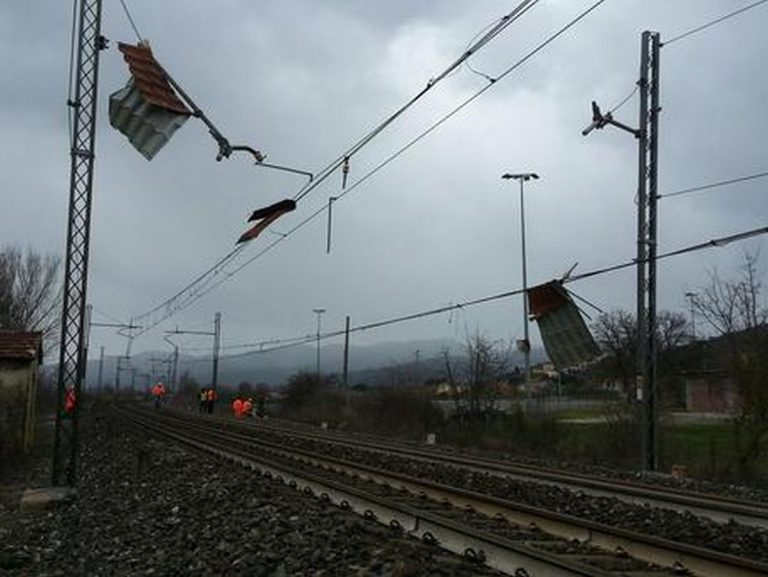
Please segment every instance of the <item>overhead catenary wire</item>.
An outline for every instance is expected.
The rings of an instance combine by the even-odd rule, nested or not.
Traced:
[[[133,18],[124,0],[120,0],[122,7],[139,42],[143,42],[143,37],[139,31]]]
[[[673,197],[698,192],[720,187],[747,181],[768,177],[768,171],[735,178],[711,183],[661,194],[658,195],[657,198],[662,198]]]
[[[215,264],[187,284],[173,295],[151,309],[132,318],[138,323],[143,323],[141,329],[133,335],[138,337],[162,322],[191,303],[180,298],[190,291],[188,299],[197,299],[200,292],[191,290],[197,285],[210,282],[219,275],[223,273],[224,267],[228,264],[245,248],[245,244],[239,244],[227,254],[217,260]]]
[[[409,149],[431,133],[492,87],[495,84],[488,84],[480,89],[400,148],[375,166],[364,175],[350,185],[345,189],[341,190],[335,195],[336,201],[341,199],[361,185]],[[324,204],[311,213],[281,236],[239,265],[232,271],[220,278],[218,282],[199,294],[200,298],[217,287],[292,235],[327,210],[328,205]],[[599,0],[555,32],[501,73],[497,78],[498,81],[506,77],[589,14],[607,0]]]
[[[380,133],[437,84],[494,38],[536,4],[540,0],[523,0],[509,13],[500,19],[478,40],[472,43],[458,59],[436,77],[430,80],[421,91],[404,105],[356,142],[353,146],[323,169],[314,175],[312,180],[299,189],[294,198],[297,201],[304,197],[317,187],[340,167],[344,166],[351,156],[356,153]],[[210,268],[186,285],[174,295],[148,311],[136,317],[143,319],[172,304],[197,284],[207,282],[221,273],[222,268],[240,252],[246,245],[239,245]],[[141,37],[123,0],[120,1],[140,41]],[[157,325],[170,315],[168,315],[156,322],[150,323],[137,336]],[[211,290],[203,289],[202,294],[207,294]],[[231,274],[224,277],[224,279],[230,278]],[[214,285],[219,286],[221,282]]]
[[[639,85],[635,83],[633,90],[626,95],[622,100],[611,109],[607,113],[612,114],[616,112],[621,108],[637,93],[639,89]]]
[[[663,42],[661,46],[666,46],[721,23],[729,19],[768,2],[768,0],[759,0],[702,25],[696,27],[683,33],[677,35]]]
[[[325,211],[328,205],[324,204],[285,233],[231,271],[226,272],[222,269],[247,245],[243,244],[218,261],[217,265],[206,271],[174,295],[149,311],[135,317],[141,320],[165,307],[172,307],[174,313],[182,310],[213,290],[292,235]],[[509,75],[585,18],[607,0],[597,0],[592,4],[546,38],[496,77],[497,82],[487,84],[461,103],[345,189],[336,194],[337,201],[354,190],[417,143],[430,134],[487,91]],[[304,185],[294,198],[299,201],[343,164],[346,155],[342,155],[314,178],[312,182]],[[362,139],[350,150],[356,151],[382,130],[394,119],[390,117]],[[481,47],[486,44],[504,28],[497,30],[497,25],[474,44]],[[169,313],[161,319],[146,326],[137,336],[145,332],[171,316]],[[512,12],[530,8],[533,4],[524,1]],[[437,78],[442,79],[456,67],[452,65]],[[211,283],[203,288],[195,288],[202,282]],[[458,67],[463,61],[460,57],[454,64]],[[466,51],[465,55],[471,51],[475,52],[480,48],[474,48]],[[513,19],[508,14],[506,26]],[[400,115],[405,108],[401,108],[395,115]],[[182,297],[186,299],[182,302],[174,302]]]
[[[425,95],[498,35],[541,0],[523,0],[510,12],[491,25],[489,30],[478,39],[470,44],[458,58],[440,73],[428,81],[426,85],[414,96],[402,106],[376,126],[315,176],[311,182],[305,184],[293,197],[297,202],[309,194],[338,169],[348,163],[350,159]]]
[[[360,332],[454,311],[508,298],[522,294],[525,289],[519,288],[471,300],[459,302],[356,326],[349,329],[350,333]],[[344,335],[348,331],[344,329],[324,333],[317,335],[257,341],[254,345],[258,345],[258,350],[244,352],[225,356],[229,359],[240,358],[257,354],[262,354],[315,342]],[[729,244],[768,234],[768,225],[738,233],[705,241],[656,255],[656,260],[663,260],[711,248],[720,248]],[[631,259],[623,262],[570,276],[561,281],[565,285],[637,266],[637,259]],[[246,348],[248,344],[242,345],[231,345],[223,348]],[[280,343],[273,347],[263,347],[269,342]],[[591,306],[600,309],[582,297],[577,297]]]

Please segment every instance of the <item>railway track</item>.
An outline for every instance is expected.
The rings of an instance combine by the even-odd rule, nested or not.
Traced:
[[[232,460],[312,494],[428,541],[433,541],[448,549],[517,577],[558,575],[603,576],[623,575],[637,577],[652,575],[751,576],[768,574],[768,565],[747,559],[708,550],[508,501],[480,493],[324,454],[315,450],[292,447],[254,437],[252,431],[221,429],[222,423],[193,419],[164,411],[160,414],[123,408],[118,412],[135,425],[191,447]]]
[[[401,444],[397,444],[381,439],[352,438],[327,431],[319,432],[276,426],[263,421],[251,423],[221,419],[213,419],[225,426],[241,426],[251,428],[257,432],[266,431],[319,442],[361,449],[382,454],[398,454],[427,463],[446,464],[478,472],[504,476],[513,479],[542,483],[596,497],[613,497],[627,502],[691,514],[721,523],[734,522],[768,530],[768,504],[764,503],[643,483],[603,478],[596,476],[501,461],[478,457],[470,457]]]

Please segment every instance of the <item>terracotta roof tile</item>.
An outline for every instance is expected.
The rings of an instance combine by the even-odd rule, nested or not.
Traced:
[[[136,87],[144,99],[151,104],[182,114],[191,114],[191,112],[178,97],[171,86],[148,46],[135,46],[122,43],[118,43],[119,48],[127,62]]]

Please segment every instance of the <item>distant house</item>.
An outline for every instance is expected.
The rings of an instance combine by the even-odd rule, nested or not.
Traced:
[[[682,375],[685,388],[685,407],[688,412],[722,413],[731,414],[737,411],[740,398],[732,381],[724,371],[711,370],[706,371],[687,372]]]
[[[34,437],[39,367],[42,363],[42,332],[0,331],[0,451],[27,451],[31,447]]]

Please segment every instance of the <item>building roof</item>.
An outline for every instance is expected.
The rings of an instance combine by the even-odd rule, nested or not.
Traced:
[[[35,359],[42,360],[42,332],[14,331],[0,330],[0,359],[34,360]]]

